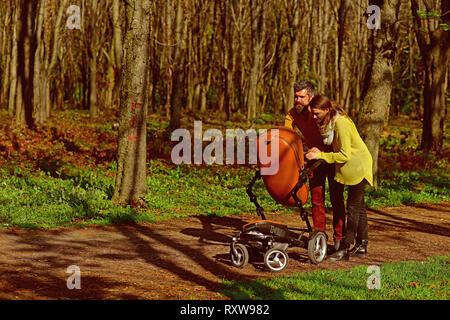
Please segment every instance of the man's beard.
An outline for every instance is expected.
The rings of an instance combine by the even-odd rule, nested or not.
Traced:
[[[306,107],[300,104],[296,104],[295,107],[297,111],[302,112],[304,109]]]

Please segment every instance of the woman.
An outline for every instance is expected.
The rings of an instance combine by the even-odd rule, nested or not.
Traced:
[[[307,160],[322,159],[328,163],[335,163],[335,179],[338,183],[340,197],[343,201],[344,186],[348,185],[348,192],[347,205],[348,213],[346,231],[340,248],[327,259],[337,261],[343,258],[347,259],[351,255],[363,256],[367,253],[368,235],[368,227],[366,209],[364,198],[364,191],[366,184],[373,185],[372,168],[372,157],[367,147],[361,138],[354,124],[341,107],[329,100],[326,96],[317,95],[310,101],[310,107],[315,120],[319,126],[325,144],[332,144],[333,152],[322,152],[316,148],[311,149],[306,155]],[[333,213],[338,216],[345,217],[345,212]],[[350,251],[349,249],[356,239],[356,244]]]

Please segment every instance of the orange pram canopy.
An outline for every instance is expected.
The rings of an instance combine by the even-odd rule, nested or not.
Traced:
[[[261,142],[265,144],[267,148],[267,155],[273,158],[272,152],[276,151],[274,144],[272,144],[273,139],[278,139],[278,149],[279,153],[278,162],[278,169],[277,173],[269,175],[261,175],[267,189],[272,198],[278,203],[290,207],[295,207],[295,202],[290,193],[297,183],[299,178],[299,170],[304,169],[304,160],[303,145],[301,137],[293,130],[289,128],[280,126],[272,128],[261,134],[258,138],[258,165],[261,169],[274,164],[263,164],[267,161],[261,161],[259,147]],[[298,191],[297,196],[304,205],[308,198],[308,189],[305,183]],[[259,140],[264,139],[264,141]]]

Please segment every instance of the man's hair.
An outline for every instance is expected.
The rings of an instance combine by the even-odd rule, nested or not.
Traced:
[[[301,80],[303,81],[295,82],[294,85],[294,92],[297,92],[302,90],[305,89],[307,90],[308,94],[309,95],[311,96],[315,94],[315,89],[314,84],[309,81],[305,80]]]

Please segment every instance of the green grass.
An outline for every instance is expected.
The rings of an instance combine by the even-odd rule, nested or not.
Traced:
[[[224,281],[224,288],[220,293],[233,299],[272,300],[446,300],[450,299],[450,256],[445,256],[429,258],[425,261],[414,261],[390,263],[380,265],[380,289],[369,289],[366,282],[373,273],[367,273],[368,269],[367,265],[356,266],[349,270],[340,270],[334,271],[330,270],[296,274],[289,276],[280,276],[265,280],[233,281]]]
[[[450,200],[450,177],[448,173],[443,170],[438,170],[425,170],[421,172],[413,171],[402,172],[396,171],[386,174],[382,178],[378,189],[369,188],[365,197],[368,206],[372,208],[380,208],[389,206],[413,205],[427,202],[430,203],[437,203]]]
[[[238,215],[244,212],[256,214],[254,205],[249,201],[245,188],[255,172],[251,169],[244,167],[239,168],[214,165],[204,167],[186,166],[178,166],[159,160],[153,160],[148,163],[148,172],[147,177],[148,193],[144,198],[147,202],[147,209],[136,209],[129,206],[123,207],[114,205],[110,200],[114,190],[115,164],[100,167],[95,171],[67,166],[61,166],[56,172],[32,171],[11,163],[11,170],[0,169],[0,226],[16,226],[28,228],[53,228],[63,226],[94,224],[108,224],[131,221],[136,222],[157,221],[185,217],[191,215],[204,215],[223,216]],[[384,177],[378,190],[368,190],[366,200],[369,207],[377,208],[388,206],[411,205],[417,203],[450,201],[449,182],[449,175],[430,172],[392,172],[389,177]],[[294,209],[284,207],[275,203],[267,192],[261,180],[255,184],[254,191],[266,212],[291,213]],[[310,208],[309,201],[305,207]]]
[[[147,202],[147,209],[117,206],[110,201],[114,190],[115,163],[109,167],[101,167],[96,172],[70,167],[62,167],[51,176],[50,173],[41,171],[35,172],[15,166],[12,172],[0,168],[0,226],[17,226],[27,228],[53,228],[63,226],[94,224],[104,225],[122,222],[149,222],[186,217],[190,215],[209,215],[220,216],[237,215],[243,212],[255,212],[254,206],[248,199],[245,189],[246,183],[252,178],[252,171],[245,168],[223,170],[223,167],[211,166],[206,169],[194,169],[184,166],[176,166],[159,161],[151,161],[148,165],[148,173],[147,177],[148,193],[144,198]],[[260,203],[269,211],[280,211],[283,207],[275,203],[265,191],[263,184],[259,180],[254,189],[259,195]]]
[[[99,222],[114,221],[115,214],[130,214],[131,208],[120,208],[113,205],[109,199],[113,180],[102,176],[84,173],[73,179],[55,178],[41,171],[36,174],[24,169],[17,168],[11,176],[4,170],[0,170],[0,220],[4,226],[8,225],[29,228],[48,228],[71,225],[78,221],[88,220],[93,223]],[[107,217],[102,217],[105,211],[109,212]]]
[[[150,172],[147,181],[150,192],[144,197],[151,207],[164,212],[171,212],[175,216],[198,215],[209,215],[220,216],[237,215],[243,212],[254,212],[255,208],[248,198],[245,188],[247,184],[253,177],[254,172],[248,168],[228,168],[224,166],[212,165],[202,169],[189,166],[164,166],[160,161],[150,161]],[[254,190],[262,206],[271,211],[285,210],[285,208],[275,203],[266,192],[261,180],[255,184]]]

